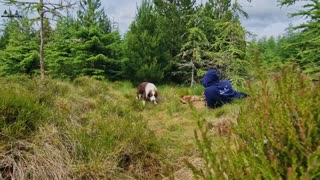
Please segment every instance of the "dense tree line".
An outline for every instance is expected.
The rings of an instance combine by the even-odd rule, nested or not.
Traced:
[[[122,36],[116,28],[112,27],[112,23],[102,5],[100,0],[81,0],[76,16],[65,10],[64,16],[60,16],[54,24],[46,16],[44,23],[45,71],[48,76],[63,79],[73,79],[79,76],[91,76],[98,79],[141,81],[188,83],[192,85],[199,80],[205,71],[210,68],[216,68],[224,78],[228,78],[237,84],[241,84],[251,68],[249,64],[253,56],[251,52],[255,49],[260,52],[259,60],[270,67],[276,67],[282,64],[294,62],[299,64],[305,72],[315,74],[319,73],[320,69],[318,50],[320,45],[319,32],[319,12],[320,6],[318,0],[310,0],[304,8],[292,16],[306,15],[309,20],[304,24],[297,27],[292,27],[285,36],[276,38],[266,38],[247,42],[246,37],[247,33],[240,21],[240,16],[247,16],[238,1],[224,0],[210,0],[198,5],[195,0],[143,0],[127,33]],[[38,27],[34,25],[35,20],[26,18],[18,19],[11,18],[7,20],[3,29],[0,40],[0,75],[4,76],[16,74],[26,74],[32,76],[39,75],[39,44],[40,40]],[[293,4],[294,0],[278,1],[284,5]]]
[[[278,37],[272,37],[266,38],[266,37],[253,41],[260,53],[259,57],[262,62],[272,69],[276,68],[284,64],[293,63],[298,64],[303,72],[311,75],[314,80],[320,80],[320,58],[319,54],[320,44],[320,2],[317,0],[309,0],[303,7],[303,9],[295,13],[291,14],[291,16],[302,16],[306,17],[307,21],[305,23],[295,27],[291,25],[288,27],[285,35]],[[279,2],[283,5],[290,5],[296,2],[293,0],[283,0]]]

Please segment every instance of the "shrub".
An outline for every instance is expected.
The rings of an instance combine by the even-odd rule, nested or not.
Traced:
[[[233,125],[232,129],[227,137],[210,137],[209,131],[199,122],[200,134],[196,133],[197,144],[206,163],[203,170],[190,165],[197,177],[202,177],[210,179],[215,178],[225,178],[254,179],[258,178],[273,179],[316,179],[320,178],[320,167],[319,163],[320,153],[320,142],[318,138],[320,135],[320,114],[318,109],[320,102],[320,89],[318,85],[314,85],[308,77],[299,71],[293,66],[288,68],[284,68],[280,73],[275,73],[268,82],[263,75],[258,83],[253,86],[251,82],[247,85],[251,96],[238,117],[237,124]]]

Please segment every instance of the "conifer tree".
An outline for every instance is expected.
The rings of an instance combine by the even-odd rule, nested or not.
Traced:
[[[76,37],[76,33],[79,29],[79,25],[76,20],[69,13],[65,16],[58,19],[53,35],[50,42],[46,45],[47,51],[46,56],[48,72],[49,76],[56,78],[67,79],[73,79],[77,77],[77,75],[81,74],[81,69],[80,62],[75,60],[76,53],[74,51],[80,40]]]
[[[1,29],[0,45],[0,50],[6,49],[5,48],[9,41],[10,31],[10,24],[9,26],[10,21],[4,24],[4,28],[3,30]]]
[[[80,3],[80,8],[77,12],[80,25],[84,28],[89,28],[93,26],[96,26],[102,29],[104,33],[110,33],[111,31],[111,23],[104,10],[101,4],[101,0],[81,0]]]
[[[78,12],[78,17],[77,21],[79,24],[79,28],[74,36],[79,40],[73,50],[75,54],[75,62],[79,62],[80,68],[81,70],[79,75],[87,75],[92,76],[98,79],[102,79],[107,78],[113,80],[119,78],[118,75],[122,73],[122,59],[124,54],[122,48],[121,43],[121,37],[118,31],[111,31],[111,26],[110,21],[105,14],[102,6],[100,0],[82,0],[80,4],[80,8]]]
[[[2,1],[6,4],[11,4],[15,5],[24,9],[31,10],[32,12],[37,11],[39,15],[38,21],[39,19],[40,23],[40,46],[39,50],[40,70],[41,78],[45,78],[45,67],[44,56],[45,36],[45,24],[46,14],[51,14],[52,16],[56,16],[60,14],[59,11],[66,8],[70,8],[73,4],[71,0],[59,0],[59,2],[55,3],[49,1],[45,2],[44,0],[34,1],[28,1],[8,0],[7,0]]]
[[[162,80],[164,76],[164,69],[167,64],[161,62],[161,52],[159,51],[161,48],[159,41],[158,31],[157,26],[158,17],[155,11],[151,0],[143,0],[141,5],[138,9],[135,19],[131,25],[129,31],[126,36],[127,46],[127,54],[128,58],[126,72],[130,80],[138,82],[139,81],[149,81],[158,82]]]
[[[0,50],[0,75],[24,74],[33,75],[37,69],[38,71],[39,61],[39,57],[37,49],[38,49],[37,43],[39,39],[36,35],[36,30],[33,29],[32,24],[29,20],[25,19],[22,20],[10,19],[6,26],[4,34],[6,34],[8,41],[5,46],[3,50]]]
[[[299,51],[296,57],[296,62],[300,64],[304,71],[304,72],[308,73],[313,74],[315,79],[320,80],[320,56],[319,52],[320,46],[320,3],[318,0],[307,0],[306,4],[303,7],[304,9],[290,15],[293,16],[304,16],[308,18],[307,22],[293,28],[301,31],[301,41],[294,43],[288,45],[288,47],[294,48],[299,50]],[[297,0],[278,0],[283,5],[289,5],[294,4]]]
[[[164,45],[166,47],[170,50],[169,52],[172,57],[175,57],[179,52],[182,46],[185,42],[184,34],[188,31],[187,23],[189,22],[191,15],[195,13],[195,0],[154,0],[155,10],[159,16],[158,26],[161,37],[160,39]]]
[[[100,0],[82,0],[78,12],[77,10],[78,17],[74,18],[71,14],[67,14],[67,16],[63,17],[58,20],[53,39],[48,45],[49,49],[47,56],[48,60],[49,72],[52,77],[61,78],[73,79],[81,75],[91,76],[97,79],[102,79],[117,80],[122,78],[124,52],[120,34],[118,30],[112,31],[110,20],[106,15]]]
[[[246,63],[247,63],[244,59],[246,52],[246,38],[245,40],[246,32],[242,26],[240,20],[240,16],[247,17],[247,13],[243,11],[242,7],[238,1],[224,0],[210,0],[205,4],[203,12],[206,13],[206,18],[211,20],[207,21],[211,23],[213,28],[208,31],[206,31],[208,40],[212,45],[210,57],[206,60],[209,64],[214,62],[215,68],[219,71],[223,78],[228,78],[236,84],[240,84],[245,81],[243,77],[246,75]]]
[[[209,45],[209,43],[205,35],[202,30],[196,27],[193,27],[189,29],[188,36],[188,40],[182,47],[180,54],[182,60],[178,64],[180,70],[186,69],[191,71],[190,76],[186,75],[184,75],[182,71],[175,72],[178,74],[183,77],[190,77],[190,86],[192,87],[195,83],[195,77],[200,69],[197,68],[197,64],[201,64],[202,62],[202,58],[206,52]]]

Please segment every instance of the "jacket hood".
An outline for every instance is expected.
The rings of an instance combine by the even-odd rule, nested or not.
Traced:
[[[215,70],[208,70],[203,79],[203,82],[202,83],[205,88],[210,86],[216,83],[218,83],[220,78],[218,74]]]

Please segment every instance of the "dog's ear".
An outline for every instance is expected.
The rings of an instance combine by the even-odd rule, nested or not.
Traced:
[[[159,92],[155,91],[155,97],[158,97],[158,93]]]

